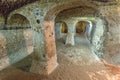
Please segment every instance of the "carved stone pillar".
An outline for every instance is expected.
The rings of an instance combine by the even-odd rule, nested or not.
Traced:
[[[57,66],[58,65],[57,61],[56,50],[55,42],[54,33],[54,22],[52,22],[44,21],[44,17],[42,16],[40,16],[39,12],[34,14],[36,14],[36,17],[33,24],[34,24],[33,27],[33,38],[34,50],[32,63],[30,71],[36,73],[44,75],[50,74]],[[38,9],[37,11],[39,11]]]
[[[66,21],[68,25],[68,32],[66,40],[66,44],[75,45],[75,28],[73,27],[75,27],[73,22],[69,21]]]

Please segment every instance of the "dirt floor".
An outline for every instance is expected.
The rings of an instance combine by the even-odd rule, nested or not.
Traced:
[[[76,45],[74,46],[68,45],[64,45],[64,39],[60,40],[59,40],[56,42],[57,46],[58,61],[59,65],[55,71],[48,76],[41,75],[28,72],[30,64],[31,58],[29,57],[24,60],[18,63],[20,63],[19,65],[17,62],[17,64],[9,67],[5,69],[0,72],[0,80],[120,80],[120,67],[119,67],[109,64],[105,61],[104,60],[100,61],[95,54],[92,53],[90,48],[91,46],[89,42],[86,38],[76,38]],[[24,64],[24,66],[22,65],[18,67],[20,64]],[[15,66],[17,65],[17,67]]]

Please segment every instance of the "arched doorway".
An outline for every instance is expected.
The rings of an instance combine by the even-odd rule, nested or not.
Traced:
[[[77,27],[75,27],[76,31],[76,37],[83,36],[88,38],[91,33],[92,27],[91,23],[86,21],[80,21],[78,22],[77,22],[75,26]]]
[[[66,38],[68,31],[68,27],[66,23],[64,22],[57,22],[55,25],[55,30],[54,28],[55,32],[55,39],[60,41],[65,44]]]
[[[88,23],[84,21],[80,21],[76,23],[76,36],[80,36],[78,35],[85,33],[86,28],[87,24]]]
[[[9,36],[6,35],[7,49],[7,50],[9,61],[10,66],[12,64],[14,64],[14,67],[15,66],[20,68],[27,65],[28,64],[24,65],[21,66],[22,63],[19,63],[18,64],[17,61],[18,62],[30,55],[33,51],[33,39],[32,32],[29,20],[24,16],[20,14],[16,13],[17,14],[14,14],[8,17],[7,25],[6,29],[8,30],[4,33],[7,34],[9,34]],[[21,62],[25,62],[24,60]],[[16,65],[15,63],[17,63],[17,64]],[[29,63],[28,61],[27,63]],[[21,55],[23,56],[20,56]]]
[[[91,21],[81,20],[77,22],[75,26],[75,38],[76,42],[78,42],[80,38],[81,40],[84,39],[82,40],[87,42],[85,43],[87,43],[91,41],[91,36],[92,26],[92,22]]]
[[[66,23],[64,21],[62,24],[62,28],[61,32],[64,33],[68,33],[68,28]]]

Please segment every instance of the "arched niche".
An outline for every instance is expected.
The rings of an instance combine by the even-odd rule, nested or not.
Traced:
[[[14,14],[8,17],[6,29],[2,31],[2,32],[6,39],[7,50],[7,54],[9,59],[9,65],[14,64],[12,63],[16,63],[29,55],[33,52],[33,40],[32,31],[30,27],[30,24],[27,18],[24,16],[20,14]],[[15,65],[15,67],[19,67],[17,66]]]
[[[55,33],[55,38],[58,39],[63,38],[68,32],[68,27],[66,23],[67,22],[62,22],[64,21],[60,22],[56,22],[55,25],[55,29],[54,27]]]
[[[13,14],[8,20],[7,25],[8,23],[8,27],[30,27],[30,24],[28,19],[24,16],[20,14]]]
[[[28,19],[26,19],[28,18],[23,15],[16,13],[10,16],[9,17],[7,23],[7,29],[9,30],[13,30],[9,32],[17,33],[16,34],[17,36],[15,37],[20,36],[16,39],[20,39],[16,41],[20,41],[22,38],[24,42],[24,38],[25,40],[26,45],[30,45],[29,42],[30,41],[32,40],[32,32],[30,23]],[[16,32],[16,30],[17,30],[17,31]],[[32,43],[32,42],[31,41],[31,43]]]
[[[76,35],[79,34],[84,33],[86,29],[87,24],[88,23],[84,21],[80,21],[78,22],[77,22],[75,26],[76,26]]]

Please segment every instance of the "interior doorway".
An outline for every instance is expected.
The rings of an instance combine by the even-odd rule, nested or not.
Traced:
[[[64,21],[62,24],[62,28],[61,32],[64,33],[68,33],[68,28],[66,23]]]

